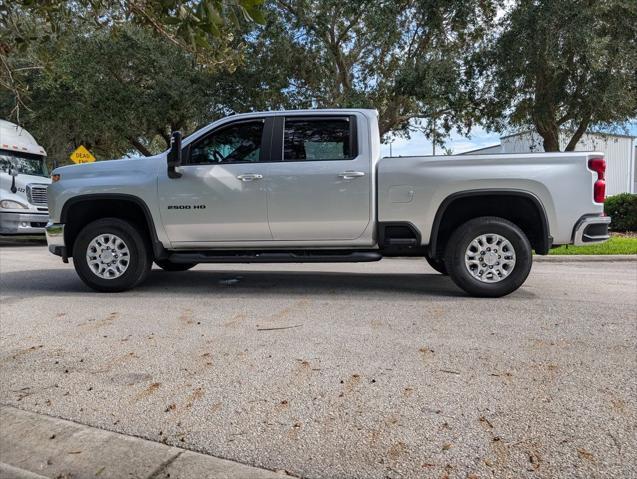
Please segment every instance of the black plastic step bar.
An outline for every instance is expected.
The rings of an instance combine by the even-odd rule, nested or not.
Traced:
[[[397,245],[404,246],[415,246],[418,244],[418,240],[415,238],[388,238],[385,240],[385,244],[393,246]]]
[[[205,251],[171,252],[168,257],[169,261],[176,263],[314,263],[337,262],[370,262],[379,261],[383,256],[377,251],[361,251],[345,252],[337,250],[314,250],[311,251]]]

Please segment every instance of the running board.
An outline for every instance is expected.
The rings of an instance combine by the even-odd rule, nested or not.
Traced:
[[[415,238],[388,238],[384,241],[386,245],[395,246],[414,246],[418,245],[418,240]]]
[[[348,252],[328,250],[316,250],[312,251],[280,252],[274,251],[218,251],[174,252],[170,253],[167,259],[174,263],[325,263],[348,262],[372,262],[382,260],[382,255],[376,251],[362,251]]]

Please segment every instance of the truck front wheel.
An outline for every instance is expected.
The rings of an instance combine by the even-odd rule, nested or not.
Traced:
[[[499,297],[504,296],[518,289],[526,279],[532,266],[532,249],[527,237],[522,230],[510,221],[497,217],[479,217],[466,222],[455,230],[447,243],[445,255],[445,264],[452,280],[461,288],[471,295],[481,297]]]
[[[152,260],[150,249],[147,243],[134,225],[126,221],[116,218],[103,218],[90,223],[82,229],[75,240],[73,247],[73,263],[77,273],[84,282],[93,289],[102,292],[117,292],[131,289],[143,281],[147,276],[151,268]]]

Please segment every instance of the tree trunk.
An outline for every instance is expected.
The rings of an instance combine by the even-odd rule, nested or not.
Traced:
[[[554,132],[550,131],[542,135],[543,141],[543,147],[545,152],[560,152],[559,137],[559,131]]]
[[[550,76],[550,70],[543,55],[539,59],[540,65],[535,76],[535,103],[533,106],[533,113],[532,117],[538,134],[543,138],[543,147],[545,152],[556,152],[560,151],[559,135],[560,131],[556,116],[555,107],[553,99],[553,92],[551,87],[553,83]]]
[[[587,115],[580,123],[578,127],[571,138],[564,151],[574,151],[575,148],[582,136],[586,131],[588,127],[590,120],[591,115]]]
[[[152,152],[146,148],[140,141],[135,138],[129,138],[129,140],[132,146],[137,150],[144,156],[148,157],[149,156],[153,156]]]
[[[559,134],[559,127],[551,122],[548,125],[539,123],[536,120],[536,130],[538,134],[542,137],[543,141],[543,147],[545,152],[556,152],[560,151]]]

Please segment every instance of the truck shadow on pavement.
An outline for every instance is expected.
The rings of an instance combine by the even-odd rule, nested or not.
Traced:
[[[283,295],[308,294],[330,296],[370,295],[380,293],[405,294],[417,297],[427,296],[457,298],[466,296],[449,278],[439,274],[355,273],[312,271],[218,271],[213,270],[170,273],[154,269],[144,283],[133,290],[118,295],[148,296],[161,295],[198,295],[226,297],[235,295]],[[69,295],[95,293],[82,283],[73,270],[36,270],[3,272],[0,284],[0,290],[5,297],[1,302],[11,302],[11,296],[28,297],[38,295]],[[525,291],[517,291],[514,296],[528,298],[536,295]]]
[[[452,297],[465,296],[453,283],[449,278],[438,274],[362,273],[353,273],[313,271],[191,271],[184,273],[169,273],[161,271],[153,271],[142,287],[146,291],[162,288],[185,293],[197,291],[227,295],[236,292],[255,294],[274,295],[312,294],[329,296],[376,293],[397,293],[434,296],[447,296]]]
[[[0,235],[0,247],[10,247],[15,248],[26,247],[41,246],[46,247],[47,245],[46,239],[42,236],[16,236]]]

